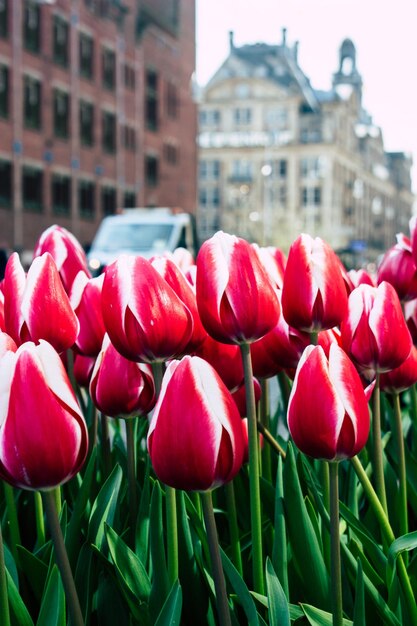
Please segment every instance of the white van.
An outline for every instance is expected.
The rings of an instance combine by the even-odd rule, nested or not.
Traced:
[[[188,213],[182,212],[168,208],[133,208],[125,209],[118,214],[106,217],[101,222],[87,255],[89,268],[93,275],[97,275],[122,253],[138,255],[148,258],[162,254],[167,251],[173,251],[180,246],[186,248],[195,256],[198,250],[194,216]]]

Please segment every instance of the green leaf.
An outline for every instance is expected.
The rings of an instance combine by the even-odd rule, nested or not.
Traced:
[[[303,582],[305,598],[317,604],[321,607],[330,608],[329,580],[322,552],[312,523],[305,504],[298,476],[293,447],[290,443],[287,449],[287,454],[284,467],[284,488],[287,495],[284,501],[286,516],[287,526],[294,562],[299,575]]]
[[[44,589],[48,574],[48,568],[46,564],[35,555],[22,546],[18,545],[17,548],[19,561],[21,570],[24,572],[32,592],[39,604],[40,603],[43,595]]]
[[[140,557],[143,562],[147,562],[149,546],[150,516],[150,487],[151,483],[150,472],[150,459],[147,457],[145,474],[143,487],[141,495],[137,521],[135,534],[136,544],[136,552]]]
[[[224,571],[240,602],[245,613],[249,626],[259,625],[259,622],[255,604],[246,584],[232,563],[223,550],[221,550],[221,555]]]
[[[162,491],[159,482],[155,482],[153,488],[151,500],[149,533],[151,558],[152,568],[152,586],[150,596],[150,613],[151,617],[156,617],[160,612],[168,593],[169,588],[169,584],[164,543],[164,537],[162,503]]]
[[[290,626],[290,619],[288,603],[287,599],[269,558],[267,558],[266,565],[266,581],[268,601],[268,613],[270,626]]]
[[[6,568],[7,586],[8,592],[10,615],[12,624],[16,624],[16,626],[34,626],[33,622],[27,609],[12,578]]]
[[[115,513],[117,500],[122,479],[122,471],[120,466],[116,465],[100,491],[93,505],[90,517],[88,529],[88,541],[95,544],[101,548],[104,538],[104,524],[112,525]]]
[[[308,621],[312,626],[332,626],[333,622],[332,614],[307,604],[300,604]],[[343,626],[353,626],[353,621],[343,618]]]
[[[354,621],[353,622],[354,626],[366,626],[365,604],[364,585],[363,572],[362,565],[360,559],[358,559],[358,566],[356,582],[355,591]]]
[[[283,466],[281,455],[278,459],[275,499],[274,532],[272,555],[272,564],[284,589],[285,594],[288,598],[288,570],[287,547],[287,541],[286,526],[284,510]]]
[[[95,588],[95,570],[93,560],[93,550],[88,540],[82,547],[78,556],[75,577],[75,582],[77,590],[82,613],[85,616],[90,615],[93,601],[93,591]]]
[[[388,586],[391,586],[393,580],[395,568],[395,562],[398,555],[405,551],[409,551],[417,547],[417,530],[400,537],[393,541],[390,547],[388,552],[387,573],[387,578]]]
[[[177,626],[180,624],[182,605],[182,591],[178,581],[176,581],[173,586],[168,596],[156,621],[154,626]]]
[[[121,590],[127,601],[132,612],[137,620],[140,621],[144,618],[144,612],[148,613],[143,604],[147,605],[149,599],[151,588],[151,584],[147,573],[139,558],[125,543],[116,533],[112,528],[106,525],[105,532],[111,557],[115,567],[117,577],[121,584]]]
[[[101,626],[132,626],[132,619],[128,607],[117,586],[117,582],[114,576],[102,571],[99,577],[98,586],[96,597],[97,607],[97,623]]]
[[[56,565],[53,565],[42,600],[37,626],[65,626],[66,621],[65,612],[65,595],[59,571]]]

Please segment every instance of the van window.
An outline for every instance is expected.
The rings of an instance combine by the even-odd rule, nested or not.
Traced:
[[[122,250],[138,253],[153,250],[162,252],[167,249],[169,240],[172,234],[173,229],[173,225],[167,224],[148,224],[144,223],[138,224],[113,224],[107,224],[103,223],[97,234],[96,240],[94,242],[94,250],[99,250],[105,252],[112,252]]]

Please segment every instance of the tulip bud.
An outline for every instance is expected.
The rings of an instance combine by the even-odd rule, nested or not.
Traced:
[[[417,382],[417,348],[413,345],[410,353],[406,360],[398,367],[390,371],[380,375],[380,389],[385,392],[390,393],[399,393],[409,388]]]
[[[69,293],[74,279],[80,270],[90,277],[91,275],[88,269],[86,255],[79,241],[65,228],[57,225],[53,225],[42,233],[35,246],[34,253],[34,257],[42,256],[46,251],[50,253],[55,262],[65,289]]]
[[[245,240],[221,231],[203,243],[197,258],[197,303],[202,322],[209,334],[218,341],[226,343],[249,343],[258,339],[274,328],[280,315],[280,306],[273,285],[254,248]]]
[[[410,352],[412,343],[410,334],[405,321],[398,296],[394,288],[388,282],[382,282],[377,288],[364,284],[353,290],[349,297],[347,315],[341,326],[342,345],[363,374],[370,380],[375,376],[375,372],[381,372],[388,371],[397,367],[406,359]]]
[[[378,285],[385,280],[392,285],[396,291],[400,300],[410,300],[417,297],[417,270],[412,253],[411,242],[403,233],[397,235],[397,244],[388,250],[385,254],[378,269]]]
[[[67,375],[59,356],[50,344],[41,340],[38,346],[30,342],[22,344],[16,352],[10,351],[3,356],[0,363],[1,372],[0,407],[0,477],[16,487],[35,490],[52,488],[66,482],[79,471],[86,457],[88,446],[87,428]]]
[[[347,291],[342,273],[341,263],[332,248],[319,237],[313,239],[310,235],[302,234],[295,240],[290,249],[284,275],[284,283],[282,293],[282,306],[284,318],[291,327],[310,332],[315,332],[325,329],[331,328],[340,324],[345,315],[347,306]]]
[[[301,451],[310,456],[333,461],[355,456],[365,445],[369,434],[370,420],[367,401],[359,375],[346,353],[337,344],[331,344],[328,360],[321,346],[307,346],[298,365],[288,405],[288,426],[294,442]]]
[[[151,367],[146,364],[134,362],[123,357],[114,347],[111,343],[109,337],[105,335],[102,348],[96,360],[90,383],[90,395],[96,407],[106,415],[112,417],[128,417],[147,414],[155,406],[155,387]]]
[[[161,392],[150,423],[148,438],[148,448],[153,467],[158,478],[166,484],[177,489],[204,491],[212,489],[233,479],[242,465],[244,449],[244,441],[240,415],[231,395],[213,368],[201,358],[186,356],[180,361],[172,361],[168,366],[162,382]]]
[[[94,278],[90,278],[82,271],[78,273],[73,282],[70,294],[70,302],[79,322],[79,331],[76,340],[75,345],[79,352],[86,356],[97,356],[101,348],[105,331],[101,305],[101,296],[104,274]]]
[[[72,347],[78,334],[79,324],[63,286],[54,261],[50,254],[46,252],[41,256],[34,259],[26,275],[18,257],[17,253],[13,253],[7,263],[4,282],[4,300],[5,329],[18,345],[26,341],[38,342],[41,338],[47,341],[59,352]]]
[[[102,310],[105,327],[115,348],[128,359],[148,362],[163,361],[183,354],[193,331],[193,322],[191,312],[171,288],[146,259],[122,254],[118,259],[106,268],[102,292]]]

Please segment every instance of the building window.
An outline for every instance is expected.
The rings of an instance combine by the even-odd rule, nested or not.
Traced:
[[[157,156],[148,155],[145,159],[145,180],[147,185],[153,187],[157,186],[158,182],[159,172],[159,165]]]
[[[92,181],[80,180],[78,186],[78,199],[79,211],[80,217],[87,219],[93,219],[95,214],[95,185]]]
[[[68,138],[69,132],[69,95],[65,92],[54,88],[53,103],[54,101],[54,132],[55,136],[64,139]]]
[[[116,117],[114,113],[103,111],[102,114],[102,146],[104,151],[108,153],[114,153],[116,150]]]
[[[24,46],[26,50],[36,53],[38,53],[40,49],[40,7],[36,2],[27,0],[24,5],[24,19],[23,34]]]
[[[234,160],[232,164],[232,178],[236,180],[248,181],[252,179],[253,165],[252,161],[248,160]]]
[[[4,65],[0,65],[0,117],[7,118],[9,115],[9,68]]]
[[[38,80],[29,76],[24,76],[24,124],[26,128],[35,129],[41,129],[41,82]]]
[[[126,150],[133,151],[133,153],[136,149],[136,132],[134,128],[129,126],[123,126],[122,129],[122,143]]]
[[[163,149],[164,158],[166,162],[172,165],[176,165],[178,163],[179,159],[179,150],[177,146],[171,143],[165,143]]]
[[[178,117],[179,107],[178,91],[176,85],[172,84],[173,83],[168,83],[166,89],[166,112],[168,117],[175,119]]]
[[[43,171],[40,169],[27,166],[23,166],[22,171],[22,196],[23,208],[26,210],[36,212],[42,212],[43,206]]]
[[[0,37],[5,38],[8,36],[8,0],[0,0]]]
[[[53,23],[53,58],[55,63],[67,67],[69,54],[68,55],[69,41],[69,27],[67,21],[58,16],[54,16]]]
[[[220,177],[220,160],[201,160],[199,163],[199,178],[202,180],[218,180]]]
[[[94,73],[94,41],[92,37],[83,33],[80,33],[79,42],[79,62],[80,66],[79,68],[80,76],[87,79],[92,80]]]
[[[127,89],[134,90],[135,88],[135,68],[125,63],[124,68],[124,80],[125,86]]]
[[[146,72],[145,117],[146,127],[150,130],[157,130],[158,126],[158,76],[157,72],[149,68]]]
[[[219,208],[221,195],[220,194],[220,189],[217,187],[206,187],[208,188],[202,187],[199,192],[199,205],[203,208]]]
[[[266,111],[265,119],[267,127],[272,130],[283,130],[288,129],[288,109],[280,107],[275,108],[271,108]]]
[[[219,125],[221,120],[221,115],[219,110],[213,109],[206,110],[201,110],[199,114],[199,122],[201,126],[206,126],[210,127]]]
[[[12,162],[4,160],[0,160],[0,207],[6,208],[10,208],[12,204]]]
[[[286,178],[287,174],[287,160],[283,159],[278,159],[280,160],[275,160],[271,163],[272,173],[272,177],[275,178]]]
[[[126,208],[134,208],[136,205],[136,196],[135,192],[130,191],[126,191],[124,192],[123,201],[123,207]]]
[[[233,115],[234,123],[237,125],[247,125],[251,123],[252,119],[252,112],[250,108],[244,107],[234,108]]]
[[[55,174],[52,177],[51,189],[52,203],[52,210],[55,215],[69,216],[71,211],[71,178],[67,176]]]
[[[116,71],[116,62],[115,55],[114,51],[106,48],[104,48],[102,52],[102,77],[103,85],[106,89],[113,90],[115,89]]]
[[[303,206],[319,206],[321,203],[321,187],[302,187],[302,202]]]
[[[94,106],[92,103],[81,100],[79,105],[80,139],[82,146],[92,146],[94,143]]]
[[[310,157],[301,159],[300,164],[300,173],[302,178],[312,178],[316,179],[321,176],[322,168],[321,159],[318,157]]]
[[[116,211],[117,205],[116,196],[116,190],[114,187],[104,186],[101,190],[101,204],[102,214],[106,216],[109,215],[113,215]]]

